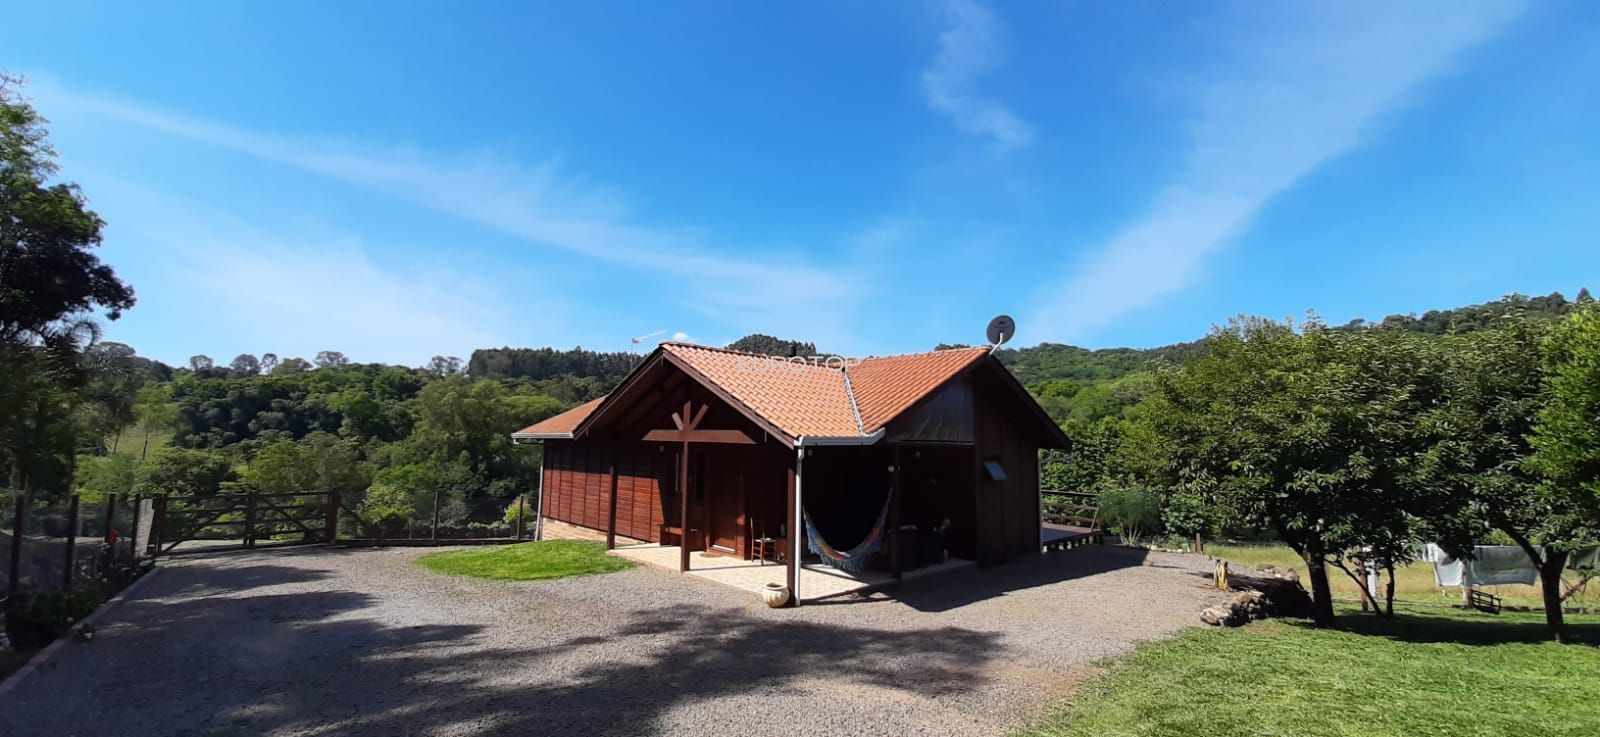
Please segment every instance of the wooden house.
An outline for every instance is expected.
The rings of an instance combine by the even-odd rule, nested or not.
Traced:
[[[986,347],[862,359],[783,359],[680,343],[662,343],[608,395],[514,433],[514,440],[544,443],[542,511],[544,517],[606,532],[609,547],[620,537],[680,546],[679,569],[689,569],[691,549],[747,558],[759,553],[788,564],[787,583],[798,599],[797,565],[820,541],[808,538],[807,525],[834,551],[846,551],[877,534],[883,550],[869,562],[895,573],[946,555],[992,565],[1040,549],[1039,449],[1067,447],[1067,437]]]

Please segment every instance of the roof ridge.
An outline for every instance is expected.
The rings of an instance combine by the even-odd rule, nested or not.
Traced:
[[[843,377],[845,391],[847,396],[858,433],[864,436],[867,434],[864,428],[864,425],[852,382],[849,375],[848,365],[843,365],[840,370]]]

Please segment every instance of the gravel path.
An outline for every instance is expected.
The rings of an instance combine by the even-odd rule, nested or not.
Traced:
[[[229,554],[173,562],[104,619],[92,643],[72,643],[0,701],[0,735],[164,736],[277,735],[506,735],[769,734],[788,724],[804,734],[1001,735],[1076,682],[1099,659],[1196,623],[1198,610],[1218,600],[1204,558],[1090,546],[981,570],[969,570],[908,582],[895,592],[787,610],[768,610],[752,595],[703,580],[643,568],[595,577],[532,583],[492,582],[435,575],[409,564],[421,549],[351,550],[309,548]]]

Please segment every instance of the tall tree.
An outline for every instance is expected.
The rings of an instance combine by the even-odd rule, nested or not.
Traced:
[[[101,244],[104,222],[88,206],[77,184],[49,181],[57,174],[54,150],[49,146],[44,120],[18,92],[20,79],[0,72],[0,343],[24,342],[66,317],[103,309],[112,321],[134,305],[134,291],[91,251]]]
[[[1151,426],[1159,429],[1171,449],[1169,486],[1203,490],[1228,516],[1267,525],[1305,561],[1311,583],[1315,622],[1326,625],[1334,620],[1328,569],[1369,548],[1392,565],[1406,560],[1420,511],[1436,504],[1437,486],[1416,470],[1415,460],[1437,443],[1438,431],[1418,419],[1441,398],[1443,361],[1422,339],[1391,330],[1332,331],[1313,319],[1297,332],[1292,325],[1265,320],[1237,320],[1207,339],[1204,353],[1178,370],[1164,371],[1147,409]]]
[[[426,367],[426,371],[433,376],[442,378],[462,373],[462,360],[457,357],[451,356],[435,355]]]
[[[1600,311],[1591,304],[1574,312],[1556,326],[1544,345],[1543,362],[1546,402],[1539,412],[1529,440],[1533,449],[1528,464],[1540,477],[1538,492],[1545,514],[1542,524],[1546,536],[1540,573],[1547,618],[1557,641],[1565,641],[1564,624],[1561,620],[1561,571],[1571,550],[1600,542]]]
[[[214,368],[214,362],[212,358],[203,354],[200,354],[189,357],[188,361],[188,365],[191,370],[195,372],[204,372]]]
[[[229,366],[232,373],[237,376],[254,376],[260,374],[262,370],[262,362],[253,355],[248,353],[244,353],[237,356],[231,361]]]
[[[279,357],[274,353],[269,352],[262,354],[259,363],[259,373],[268,375],[273,374],[279,363]]]
[[[88,371],[79,353],[99,337],[88,315],[100,309],[112,321],[134,305],[134,292],[91,251],[101,244],[103,223],[75,184],[51,181],[58,172],[42,118],[19,91],[20,79],[0,72],[0,465],[13,487],[66,489],[70,484],[75,451],[83,428],[78,418]]]
[[[314,358],[314,362],[317,368],[332,368],[347,365],[351,363],[350,359],[341,352],[337,351],[329,351],[325,350],[317,353]]]

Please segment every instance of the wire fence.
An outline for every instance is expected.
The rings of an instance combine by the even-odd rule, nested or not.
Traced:
[[[3,495],[4,507],[0,511],[0,595],[9,643],[21,646],[51,639],[142,573],[145,551],[137,541],[139,524],[137,518],[142,508],[148,521],[149,506],[120,496],[87,499],[76,495],[61,497],[39,497],[9,490]]]
[[[443,493],[423,494],[409,502],[388,506],[381,503],[369,503],[367,491],[343,495],[341,500],[342,514],[339,525],[339,540],[352,542],[411,543],[440,543],[487,541],[512,541],[536,539],[538,518],[538,492],[520,494],[510,497],[458,497]]]

